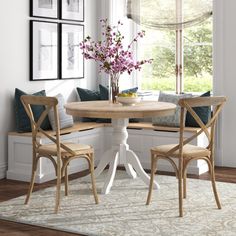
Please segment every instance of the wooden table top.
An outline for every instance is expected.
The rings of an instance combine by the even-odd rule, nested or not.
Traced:
[[[142,101],[138,103],[133,106],[124,106],[121,104],[113,104],[106,101],[89,101],[87,102],[75,102],[66,104],[65,107],[67,113],[73,116],[84,117],[107,118],[140,118],[158,116],[165,116],[172,115],[175,111],[176,105],[171,103],[152,101]]]

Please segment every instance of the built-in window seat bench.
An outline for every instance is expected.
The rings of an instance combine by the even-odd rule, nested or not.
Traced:
[[[131,149],[137,154],[142,164],[145,169],[150,169],[150,148],[157,145],[173,143],[178,143],[179,133],[179,128],[171,127],[153,126],[152,123],[146,122],[141,122],[137,123],[130,123],[128,129],[129,136],[128,143]],[[83,122],[76,122],[73,127],[67,128],[61,130],[61,141],[70,141],[92,145],[95,151],[95,164],[97,164],[102,155],[111,146],[111,133],[112,129],[111,124],[107,123]],[[30,181],[32,160],[32,140],[31,133],[25,133],[9,132],[8,137],[8,165],[7,178],[9,179],[25,181]],[[52,164],[47,158],[41,158],[39,162],[38,171],[36,177],[36,183],[42,183],[56,178]],[[204,161],[197,161],[190,164],[188,171],[188,173],[201,174],[207,171],[208,167]],[[69,174],[88,169],[87,162],[82,159],[78,159],[71,162],[69,169]],[[158,163],[158,170],[169,171],[174,171],[168,162],[160,160]],[[193,141],[193,144],[201,146],[206,146],[206,138],[203,133],[197,140]],[[197,132],[198,128],[186,128],[184,136],[186,137],[190,136],[195,132]],[[51,142],[44,136],[38,133],[38,141],[43,144]],[[46,131],[52,135],[54,131]]]

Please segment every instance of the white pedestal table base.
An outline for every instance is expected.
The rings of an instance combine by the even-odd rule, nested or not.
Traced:
[[[121,119],[112,119],[112,125],[113,129],[112,138],[112,148],[104,153],[97,167],[94,172],[96,178],[98,177],[106,167],[109,163],[109,168],[107,176],[106,176],[104,185],[102,189],[101,193],[105,194],[109,193],[113,183],[115,176],[116,170],[118,165],[122,165],[125,167],[126,171],[131,178],[137,178],[137,174],[143,181],[145,183],[149,186],[150,178],[148,174],[143,169],[139,160],[137,156],[133,151],[129,149],[129,145],[127,143],[128,136],[127,127],[129,122],[127,118]],[[154,189],[158,189],[159,185],[154,181]],[[82,180],[89,180],[89,176],[85,176]]]

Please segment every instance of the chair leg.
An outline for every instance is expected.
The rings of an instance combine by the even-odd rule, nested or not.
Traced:
[[[29,200],[33,190],[35,179],[37,167],[38,159],[36,156],[36,153],[33,153],[33,157],[32,170],[31,179],[27,195],[25,201],[24,205],[25,204],[28,204]]]
[[[91,158],[89,162],[90,169],[91,179],[92,185],[92,189],[96,205],[97,204],[99,203],[96,187],[94,173],[94,158],[92,153],[90,157],[91,157]]]
[[[210,170],[211,178],[212,186],[214,194],[215,199],[218,209],[221,209],[221,205],[218,195],[216,187],[215,179],[215,175],[214,166],[210,163],[208,163],[209,168]]]
[[[60,201],[61,185],[61,162],[60,157],[57,157],[57,178],[56,193],[56,197],[55,212],[57,215],[60,205]]]
[[[182,217],[183,215],[183,183],[182,185],[183,181],[183,177],[182,175],[183,173],[182,168],[180,168],[179,171],[178,186],[179,184],[178,188],[179,186],[179,216]]]
[[[153,188],[154,178],[156,170],[156,163],[157,161],[154,155],[152,153],[151,158],[151,174],[150,179],[149,190],[147,199],[146,204],[147,205],[151,204],[150,203],[152,192]]]
[[[183,172],[183,198],[186,199],[187,195],[186,187],[187,173],[186,167],[185,165]]]
[[[65,177],[64,175],[65,183],[65,196],[68,196],[68,164],[65,169]]]

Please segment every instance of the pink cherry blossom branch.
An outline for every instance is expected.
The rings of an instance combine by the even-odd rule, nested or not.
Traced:
[[[83,54],[86,59],[91,59],[96,61],[100,63],[99,67],[100,71],[104,71],[106,73],[119,75],[125,72],[129,74],[134,70],[141,70],[142,66],[147,63],[152,63],[152,59],[137,61],[135,61],[134,56],[131,50],[131,47],[133,43],[138,41],[139,38],[143,38],[146,32],[143,31],[138,33],[131,42],[126,50],[124,48],[122,42],[124,40],[124,36],[120,33],[119,27],[123,25],[119,20],[117,26],[111,27],[108,23],[107,19],[100,21],[102,26],[103,31],[102,35],[106,38],[102,41],[95,42],[91,40],[91,37],[86,37],[84,41],[80,43],[80,47],[83,51]]]

